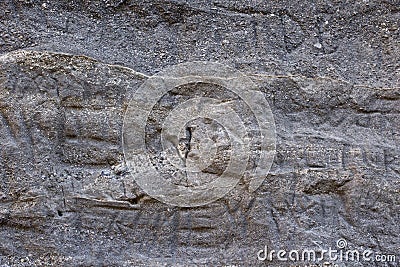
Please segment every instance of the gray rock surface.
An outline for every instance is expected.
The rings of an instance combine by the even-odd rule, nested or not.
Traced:
[[[290,266],[290,263],[259,261],[256,253],[266,245],[271,249],[290,249],[336,248],[338,239],[347,239],[349,249],[370,249],[377,253],[396,256],[396,262],[348,262],[345,266],[399,266],[400,255],[400,2],[395,0],[381,1],[144,1],[115,0],[93,1],[62,1],[6,0],[0,2],[0,244],[0,265],[5,266],[234,266]],[[256,83],[270,105],[275,118],[277,147],[274,163],[262,186],[252,194],[245,190],[243,181],[222,199],[203,207],[183,208],[169,206],[151,198],[134,182],[124,162],[122,143],[122,127],[125,111],[135,91],[150,77],[168,66],[195,60],[219,62],[240,70]]]

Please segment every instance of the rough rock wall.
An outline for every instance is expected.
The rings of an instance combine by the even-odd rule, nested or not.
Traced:
[[[260,261],[256,254],[267,245],[271,249],[290,249],[336,248],[340,239],[347,241],[347,248],[363,251],[368,248],[378,254],[397,256],[396,261],[383,263],[370,261],[336,262],[342,266],[398,266],[400,242],[400,135],[400,3],[396,1],[255,1],[64,1],[6,0],[0,2],[0,241],[0,263],[6,266],[135,266],[189,265],[290,266],[300,262]],[[271,169],[260,189],[250,194],[240,184],[225,197],[211,204],[193,209],[169,206],[151,198],[134,182],[124,162],[122,139],[123,117],[133,93],[150,77],[168,66],[195,60],[219,62],[240,70],[256,84],[271,106],[276,126],[276,155]]]

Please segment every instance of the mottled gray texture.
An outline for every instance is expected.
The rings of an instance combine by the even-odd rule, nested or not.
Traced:
[[[264,247],[292,249],[315,248],[320,241],[323,247],[335,247],[338,238],[346,238],[350,248],[370,248],[381,253],[397,255],[397,262],[386,266],[398,266],[400,234],[400,6],[399,1],[212,1],[89,1],[64,1],[6,0],[0,2],[0,239],[0,263],[6,266],[85,266],[236,265],[243,266],[266,265],[257,261],[257,252]],[[150,198],[131,179],[123,159],[121,138],[123,115],[134,91],[147,79],[167,66],[193,60],[209,60],[232,66],[248,75],[265,95],[273,111],[277,132],[277,152],[272,169],[261,187],[255,193],[246,193],[241,182],[227,197],[207,206],[198,208],[178,208],[168,206]],[[362,262],[348,266],[385,266]],[[275,261],[268,266],[286,266]]]
[[[253,192],[261,186],[272,165],[276,148],[275,125],[272,112],[263,94],[249,77],[232,68],[216,63],[195,61],[176,65],[161,72],[145,81],[130,100],[124,119],[123,138],[125,161],[136,183],[149,195],[165,203],[182,207],[202,206],[211,203],[227,194],[243,179],[249,192]],[[212,135],[218,134],[217,128],[211,131],[205,125],[196,124],[189,128],[185,125],[198,118],[203,118],[220,124],[229,138],[229,143],[213,141]],[[208,183],[201,185],[178,185],[176,181],[197,180],[196,176],[208,179]],[[196,141],[198,133],[201,129],[209,133],[210,138],[203,135],[203,139]],[[209,151],[214,146],[218,147],[215,152]],[[185,137],[179,133],[185,131]],[[208,139],[210,144],[205,143]]]

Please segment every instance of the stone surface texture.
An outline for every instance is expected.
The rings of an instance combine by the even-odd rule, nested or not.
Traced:
[[[337,239],[346,239],[350,249],[371,249],[378,253],[397,256],[395,262],[350,262],[345,266],[400,266],[400,4],[399,0],[331,1],[225,1],[168,1],[106,0],[84,1],[1,0],[0,8],[0,266],[267,266],[290,266],[290,263],[258,261],[257,252],[267,246],[272,249],[336,248]],[[223,198],[207,206],[187,208],[169,206],[150,197],[134,182],[124,161],[122,138],[124,113],[134,93],[145,81],[165,68],[179,63],[198,60],[217,62],[233,67],[248,76],[265,96],[273,112],[276,128],[276,153],[273,165],[262,186],[252,193],[245,190],[242,182]]]

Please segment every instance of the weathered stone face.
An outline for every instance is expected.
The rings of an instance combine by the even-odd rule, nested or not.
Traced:
[[[253,192],[261,186],[272,164],[276,145],[273,115],[263,93],[259,91],[249,77],[229,67],[219,64],[207,62],[192,62],[173,66],[146,80],[134,94],[127,109],[124,120],[123,139],[125,159],[134,180],[146,193],[162,202],[178,207],[195,207],[209,204],[223,197],[242,180],[249,192]],[[214,129],[202,130],[206,124],[214,124]],[[216,140],[221,131],[226,140]],[[206,183],[195,185],[202,179],[206,179]],[[203,124],[198,123],[199,118],[203,120]]]
[[[81,266],[245,265],[289,266],[289,262],[258,260],[256,254],[267,246],[269,250],[338,249],[339,239],[347,239],[347,248],[362,251],[368,248],[383,255],[396,255],[396,262],[388,262],[386,266],[397,266],[399,261],[400,167],[399,157],[400,131],[400,66],[399,5],[396,1],[348,3],[308,2],[303,3],[252,1],[237,2],[217,1],[212,3],[109,1],[78,2],[2,1],[0,5],[0,233],[0,263],[13,266]],[[265,180],[255,192],[248,190],[248,176],[244,175],[229,193],[216,201],[200,207],[173,207],[152,198],[135,182],[131,168],[125,164],[123,146],[124,118],[132,99],[144,84],[167,67],[196,60],[218,62],[240,71],[257,86],[255,92],[263,94],[272,111],[276,128],[276,153],[270,172],[265,164]],[[193,176],[191,180],[172,179],[172,183],[182,186],[202,186],[222,173],[231,158],[230,136],[221,123],[196,118],[181,127],[190,130],[190,139],[185,131],[179,134],[180,155],[195,167],[208,153],[215,156],[206,176]],[[159,100],[148,117],[145,139],[154,151],[161,149],[157,142],[162,127],[161,118],[167,118],[185,98],[210,96],[239,101],[216,85],[186,83],[171,90]],[[231,108],[252,128],[251,113],[238,103]],[[169,176],[169,161],[155,153],[152,163]],[[194,150],[194,144],[208,146],[207,138],[225,146],[213,151]],[[347,266],[376,266],[377,263],[360,260]]]

